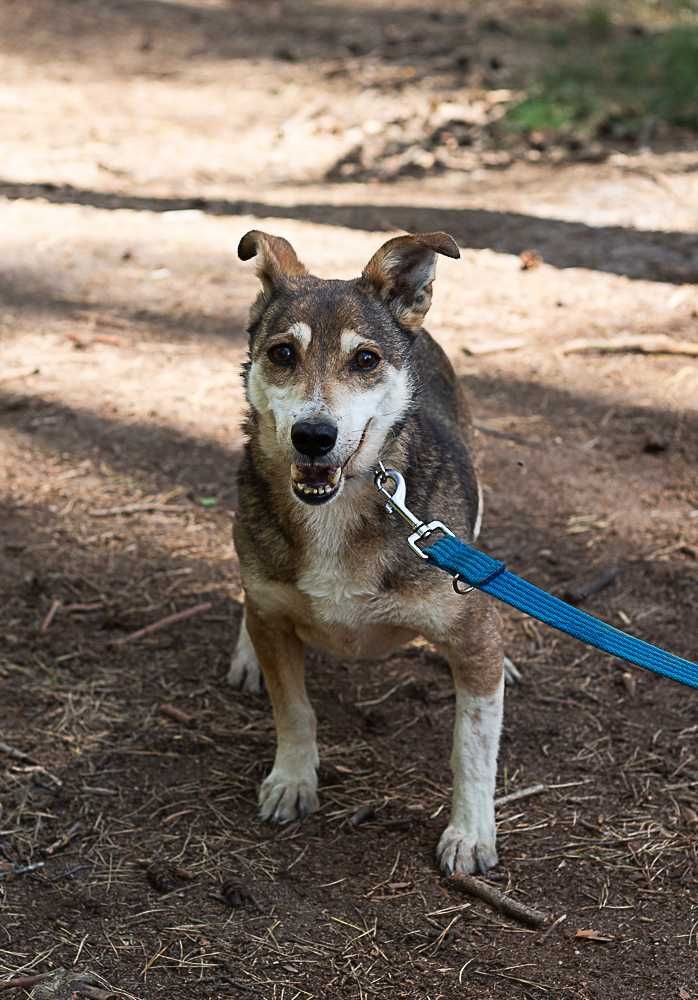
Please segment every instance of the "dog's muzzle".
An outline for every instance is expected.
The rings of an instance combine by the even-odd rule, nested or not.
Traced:
[[[291,475],[291,483],[294,494],[303,502],[313,505],[325,503],[332,499],[339,490],[342,474],[341,467],[326,464],[325,457],[329,455],[336,443],[338,431],[336,424],[328,419],[301,420],[294,424],[291,431],[291,440],[296,451],[302,458],[300,462],[292,466]]]

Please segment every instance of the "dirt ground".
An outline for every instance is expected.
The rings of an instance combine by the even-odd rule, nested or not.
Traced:
[[[7,0],[0,8],[0,352],[0,978],[59,969],[99,973],[119,994],[135,997],[326,1000],[550,997],[577,1000],[695,1000],[698,958],[698,731],[694,693],[587,648],[505,610],[506,647],[524,677],[508,694],[498,795],[541,784],[545,790],[499,810],[500,888],[562,920],[549,932],[530,930],[453,891],[439,876],[432,855],[448,807],[451,683],[444,663],[422,646],[378,663],[337,662],[310,654],[309,689],[319,715],[322,810],[303,824],[274,830],[256,822],[256,788],[273,758],[273,732],[267,698],[238,694],[223,683],[240,616],[239,576],[231,536],[243,395],[238,369],[246,351],[245,317],[257,280],[233,255],[239,236],[253,226],[285,235],[317,274],[348,278],[395,230],[448,230],[459,240],[463,259],[442,261],[428,326],[449,352],[473,399],[487,504],[482,543],[517,571],[559,594],[613,566],[615,581],[585,601],[586,609],[691,659],[698,655],[698,361],[690,356],[564,353],[573,339],[662,334],[698,345],[698,142],[611,151],[558,163],[514,151],[505,164],[485,145],[463,169],[381,177],[385,156],[368,181],[336,179],[393,116],[449,115],[456,100],[476,109],[537,52],[523,25],[574,15],[575,3],[359,3]],[[177,611],[196,614],[139,638],[132,633]],[[524,270],[519,254],[534,250],[543,263]]]

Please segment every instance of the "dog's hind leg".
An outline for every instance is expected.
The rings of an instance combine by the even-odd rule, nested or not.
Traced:
[[[236,689],[255,693],[259,693],[262,689],[261,671],[257,655],[251,641],[247,626],[246,611],[243,615],[236,647],[232,655],[229,671],[225,680]]]
[[[264,820],[281,823],[304,817],[318,808],[316,769],[319,763],[316,740],[316,718],[307,696],[304,677],[304,648],[288,620],[277,618],[271,620],[263,619],[257,610],[248,603],[246,607],[246,618],[250,639],[258,658],[272,705],[276,727],[277,745],[273,769],[262,784],[259,795],[260,817]]]
[[[453,794],[450,821],[437,846],[437,859],[445,874],[483,872],[497,864],[494,799],[497,758],[503,710],[503,659],[496,611],[484,604],[478,611],[471,606],[471,613],[461,627],[453,628],[454,638],[439,647],[450,663],[456,691],[456,707],[451,764],[453,775]]]

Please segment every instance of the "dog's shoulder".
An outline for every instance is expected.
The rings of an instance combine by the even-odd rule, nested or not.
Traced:
[[[245,447],[237,473],[238,505],[233,527],[234,540],[241,566],[245,566],[249,573],[259,577],[269,577],[283,584],[292,584],[298,575],[300,554],[296,540],[289,531],[287,519],[283,515],[289,501],[278,493],[284,492],[274,489],[273,482],[261,474],[253,454],[253,449],[248,441]]]

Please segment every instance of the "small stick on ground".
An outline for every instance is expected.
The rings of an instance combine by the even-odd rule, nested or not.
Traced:
[[[76,334],[67,334],[66,339],[73,343],[77,349],[85,349],[93,344],[100,344],[117,347],[124,347],[126,344],[125,340],[121,337],[114,335],[99,334],[89,337],[82,337]]]
[[[17,381],[26,379],[32,376],[40,374],[40,368],[34,368],[34,369],[24,372],[4,377],[0,379],[0,385],[13,381]]]
[[[570,341],[562,349],[562,353],[586,353],[590,352],[609,353],[671,354],[698,357],[698,342],[680,341],[663,334],[650,336],[634,335],[620,336],[605,340],[601,339],[583,338]]]
[[[9,879],[21,875],[27,874],[39,869],[45,867],[45,862],[41,861],[42,862],[36,862],[25,865],[14,865],[10,864],[8,868],[0,867],[0,879]],[[4,866],[7,863],[3,862]]]
[[[567,919],[567,914],[562,914],[557,918],[535,942],[538,945],[545,943],[555,929]]]
[[[69,828],[63,835],[48,846],[44,852],[47,856],[52,856],[56,851],[65,847],[77,836],[81,828],[82,824],[78,821]]]
[[[501,439],[508,440],[523,446],[538,449],[545,447],[542,443],[525,437],[517,433],[504,431],[481,424],[475,424],[475,429],[481,433],[490,435]]]
[[[23,989],[27,990],[50,977],[54,973],[46,973],[30,976],[22,976],[16,977],[10,980],[6,980],[0,981],[0,991],[14,989]]]
[[[62,604],[58,599],[53,600],[49,610],[42,623],[39,630],[41,634],[45,634],[53,621],[55,616],[61,605]]]
[[[8,744],[0,741],[0,752],[14,759],[28,763],[32,765],[36,766],[37,762],[29,755],[24,752],[17,749]]]
[[[365,804],[355,811],[349,819],[350,826],[357,827],[375,818],[376,814],[376,808],[375,804]]]
[[[536,784],[502,796],[495,799],[495,806],[498,807],[509,803],[540,794],[547,790],[547,786],[543,784]]]
[[[598,593],[616,580],[620,573],[619,566],[608,566],[593,576],[572,581],[567,584],[562,594],[563,598],[573,604],[578,604]]]
[[[186,508],[180,505],[167,504],[160,501],[148,501],[146,502],[138,502],[111,508],[99,509],[95,509],[88,511],[90,516],[98,518],[147,512],[176,513],[186,513]]]
[[[110,1000],[110,998],[118,996],[113,990],[106,990],[96,986],[80,982],[76,984],[78,988],[78,993],[82,996],[88,997],[91,1000]]]
[[[489,884],[473,876],[460,874],[455,874],[449,878],[448,884],[462,893],[473,896],[483,901],[488,905],[499,912],[531,927],[537,928],[547,925],[550,920],[550,915],[541,911],[534,909],[508,896]]]
[[[160,713],[180,723],[187,725],[191,724],[194,720],[194,716],[190,714],[170,703],[162,703],[159,707]]]
[[[111,645],[121,645],[141,638],[154,633],[173,624],[186,620],[210,610],[212,606],[212,602],[206,602],[188,609],[175,613],[136,631],[126,636],[113,641]]]

